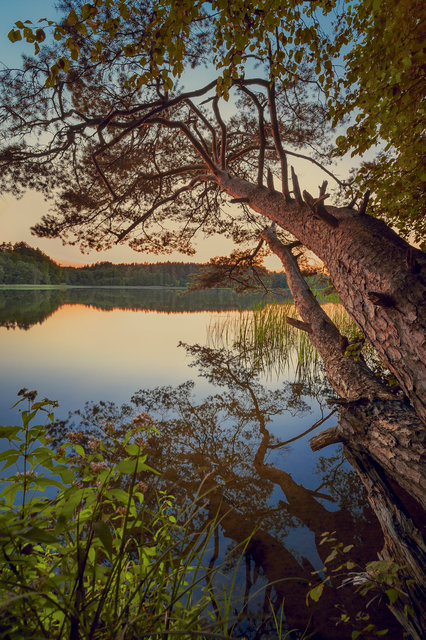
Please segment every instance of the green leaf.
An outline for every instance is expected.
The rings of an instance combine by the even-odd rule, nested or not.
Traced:
[[[112,497],[117,500],[121,503],[125,505],[127,505],[129,500],[129,494],[125,491],[124,490],[119,488],[108,490],[107,495]]]
[[[100,539],[103,544],[105,549],[111,558],[113,551],[113,540],[110,529],[107,524],[103,521],[99,521],[94,524],[94,531],[96,536]]]
[[[134,473],[137,466],[137,461],[131,458],[127,458],[122,460],[117,464],[117,469],[120,473],[127,474]]]
[[[330,562],[335,559],[337,555],[337,552],[334,548],[332,551],[326,559],[325,558],[324,564],[326,564]]]
[[[130,14],[126,4],[122,3],[121,3],[119,7],[119,11],[121,16],[124,20],[128,20],[130,18]]]
[[[86,4],[82,6],[81,13],[82,19],[85,20],[92,14],[93,7],[89,4]]]
[[[1,491],[0,496],[1,497],[5,499],[8,506],[12,506],[14,502],[16,495],[17,492],[23,488],[17,483],[11,483],[8,485]]]
[[[303,50],[300,50],[300,49],[296,51],[295,56],[295,60],[298,64],[302,61],[303,57]]]
[[[70,484],[74,479],[74,473],[70,468],[65,465],[57,465],[54,469],[55,474],[59,475],[64,484]]]
[[[16,42],[20,40],[22,40],[22,36],[19,30],[16,30],[12,29],[8,34],[8,39],[12,42]]]
[[[385,592],[389,600],[390,605],[393,605],[398,598],[399,596],[398,590],[391,588],[389,590],[388,588]]]
[[[325,583],[323,582],[318,585],[309,591],[310,596],[313,601],[318,602],[323,592],[324,587]]]
[[[68,25],[70,26],[74,26],[79,20],[77,15],[74,9],[72,9],[69,14],[67,20]]]
[[[21,534],[23,538],[28,539],[32,541],[43,543],[55,543],[58,541],[55,535],[44,529],[37,527],[32,527],[25,532]]]
[[[44,41],[46,37],[45,32],[43,29],[40,28],[36,30],[35,34],[37,42],[42,42]]]
[[[140,447],[137,444],[131,443],[125,447],[126,452],[130,455],[132,456],[136,456],[139,455],[140,451]]]
[[[85,451],[82,445],[76,444],[72,446],[78,454],[83,458],[86,456]]]

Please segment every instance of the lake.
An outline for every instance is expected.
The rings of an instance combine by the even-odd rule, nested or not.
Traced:
[[[230,582],[235,569],[240,600],[234,605],[245,610],[235,634],[257,639],[271,634],[271,608],[277,612],[284,601],[285,628],[297,630],[288,637],[301,638],[306,627],[315,632],[314,639],[351,638],[352,625],[335,625],[343,611],[354,617],[365,604],[350,587],[340,588],[339,576],[331,582],[318,603],[305,604],[308,583],[313,580],[313,572],[321,570],[334,544],[321,544],[324,532],[334,532],[334,538],[345,546],[354,545],[350,558],[361,567],[375,558],[383,543],[380,527],[368,504],[357,476],[345,460],[338,445],[314,454],[309,447],[309,437],[336,422],[328,401],[331,392],[318,365],[300,367],[297,350],[277,363],[272,352],[268,366],[242,355],[228,331],[226,341],[217,326],[236,327],[243,309],[251,309],[263,300],[258,296],[239,296],[228,290],[216,290],[183,296],[174,289],[81,289],[0,289],[0,424],[16,424],[16,410],[10,409],[20,388],[37,389],[40,396],[60,401],[57,417],[66,420],[69,411],[83,410],[66,423],[68,429],[82,421],[91,425],[110,415],[119,420],[125,402],[131,415],[147,411],[156,421],[160,434],[151,447],[150,463],[162,473],[159,482],[183,501],[194,498],[201,482],[210,489],[203,513],[205,519],[220,514],[221,528],[209,562],[220,562],[228,551],[252,535],[242,561],[226,568],[223,579]],[[402,637],[381,599],[368,611],[376,630],[390,628],[389,637]],[[310,427],[324,420],[314,431]]]

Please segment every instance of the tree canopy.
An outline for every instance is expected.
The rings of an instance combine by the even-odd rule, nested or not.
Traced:
[[[135,113],[141,99],[152,101],[154,95],[166,102],[180,94],[179,79],[189,80],[188,69],[210,64],[217,70],[216,94],[227,100],[234,89],[256,68],[262,79],[274,82],[280,126],[287,120],[286,145],[315,144],[325,152],[324,131],[312,126],[313,110],[317,112],[315,118],[333,126],[350,125],[336,140],[333,155],[338,156],[348,152],[359,156],[372,149],[370,156],[346,183],[346,192],[359,197],[367,187],[371,190],[370,211],[396,226],[405,235],[412,233],[416,240],[422,240],[425,231],[422,213],[422,194],[424,190],[423,71],[424,12],[418,0],[359,0],[349,3],[326,0],[307,3],[299,0],[283,3],[272,1],[207,2],[194,0],[158,2],[135,0],[97,0],[87,3],[76,0],[61,0],[65,19],[59,24],[49,23],[35,26],[18,21],[8,36],[13,42],[23,38],[35,44],[35,53],[39,55],[38,82],[61,92],[61,101],[69,89],[83,112],[95,86],[109,82],[108,92],[97,103],[96,118],[91,104],[92,126],[104,129],[106,113],[112,126],[114,109],[119,105],[123,116],[124,102]],[[58,44],[53,51],[41,45],[49,28]],[[283,101],[294,117],[292,123],[282,109]],[[299,140],[289,134],[297,122]],[[295,89],[297,94],[297,109],[292,95]]]

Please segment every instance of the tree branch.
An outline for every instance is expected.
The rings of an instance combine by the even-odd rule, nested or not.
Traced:
[[[295,172],[293,167],[291,165],[291,172],[293,187],[293,193],[296,201],[299,206],[303,205],[304,202],[302,196],[297,176]]]
[[[297,262],[290,249],[279,240],[273,230],[269,227],[263,231],[261,235],[265,240],[270,248],[280,259],[286,272],[287,282],[293,297],[296,308],[304,323],[308,323],[311,328],[309,335],[311,341],[320,353],[325,365],[330,383],[341,398],[352,401],[357,401],[361,398],[380,398],[389,399],[394,397],[382,385],[363,362],[358,362],[353,358],[344,356],[341,347],[341,333],[327,315],[310,290],[300,271]]]
[[[275,94],[275,84],[273,83],[268,86],[268,102],[272,128],[273,137],[276,151],[280,160],[281,167],[282,187],[282,192],[286,202],[290,202],[291,200],[288,181],[288,172],[287,157],[282,145],[277,116]]]
[[[367,208],[369,200],[370,194],[370,190],[368,189],[365,193],[361,206],[359,210],[359,214],[362,215],[366,213]]]
[[[124,231],[119,235],[116,241],[116,245],[120,242],[135,228],[139,225],[144,223],[159,207],[167,203],[176,199],[180,194],[193,189],[198,182],[214,180],[214,177],[210,175],[198,175],[191,180],[190,183],[182,187],[169,196],[160,200],[156,203],[144,214],[138,218]]]
[[[343,442],[343,438],[339,431],[337,426],[334,426],[324,430],[310,439],[310,446],[312,451],[318,451],[332,444],[337,444]]]
[[[172,121],[159,117],[149,118],[147,123],[154,124],[154,123],[159,124],[167,128],[178,129],[186,136],[194,148],[204,160],[213,175],[216,175],[218,171],[218,167],[214,163],[203,146],[195,137],[185,123],[181,121]]]
[[[221,116],[218,105],[218,98],[219,97],[215,96],[212,102],[213,110],[218,123],[221,129],[221,137],[220,156],[220,160],[221,168],[224,169],[226,168],[226,160],[227,138],[227,131],[226,126]]]
[[[216,164],[218,161],[218,148],[216,132],[215,128],[212,125],[207,118],[201,111],[190,99],[186,99],[187,104],[190,108],[196,115],[205,125],[211,133],[212,137],[212,141],[211,145],[213,158]]]
[[[328,194],[321,195],[316,201],[306,190],[302,192],[304,199],[314,214],[321,218],[328,225],[333,228],[338,228],[339,222],[337,218],[328,212],[324,205],[323,200],[327,198]],[[323,184],[327,184],[326,180]]]
[[[264,118],[264,109],[256,95],[245,86],[241,86],[240,88],[245,94],[249,96],[257,108],[258,114],[259,134],[260,142],[258,162],[258,169],[257,182],[258,186],[263,186],[263,179],[264,163],[265,151],[267,142],[265,133]]]

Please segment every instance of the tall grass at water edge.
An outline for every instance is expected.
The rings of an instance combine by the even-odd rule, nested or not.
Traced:
[[[300,319],[292,303],[260,304],[250,311],[243,310],[219,316],[210,323],[208,330],[209,343],[215,347],[237,348],[242,362],[265,372],[279,374],[292,369],[299,375],[307,375],[317,369],[321,362],[318,352],[311,342],[307,333],[292,326],[287,322],[287,317]],[[359,330],[342,305],[334,302],[327,302],[322,305],[324,310],[338,328],[340,332],[352,340],[359,336]]]

